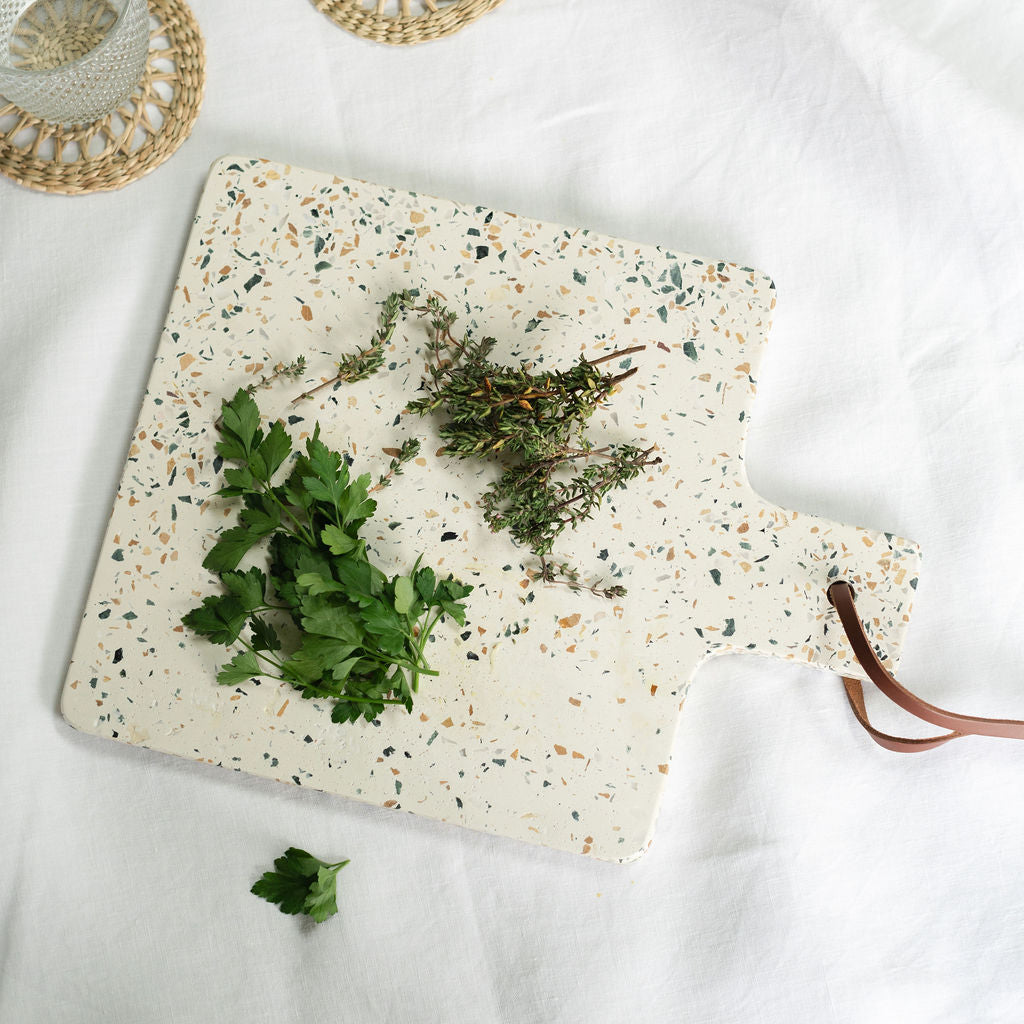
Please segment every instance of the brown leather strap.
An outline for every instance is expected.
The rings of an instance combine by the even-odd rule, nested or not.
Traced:
[[[849,702],[857,719],[863,727],[880,746],[895,752],[917,752],[934,748],[965,734],[958,732],[951,732],[937,736],[925,738],[898,737],[880,731],[869,720],[865,706],[863,688],[860,681],[851,677],[842,677]]]
[[[926,702],[902,686],[886,669],[872,647],[855,607],[853,588],[845,581],[835,581],[828,589],[828,598],[836,609],[855,657],[870,679],[888,697],[903,709],[929,723],[952,730],[947,734],[921,739],[895,737],[875,729],[868,720],[861,683],[855,679],[843,677],[849,702],[858,720],[876,742],[887,749],[902,752],[915,752],[934,748],[952,739],[969,734],[1007,738],[1024,739],[1024,720],[994,719],[963,715],[948,711]]]

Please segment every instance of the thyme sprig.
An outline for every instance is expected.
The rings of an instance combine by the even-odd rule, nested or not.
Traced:
[[[385,348],[392,338],[398,318],[403,309],[410,307],[414,299],[408,290],[394,293],[385,300],[380,317],[379,328],[367,346],[357,352],[344,355],[338,362],[336,375],[304,392],[292,400],[293,405],[310,398],[324,388],[365,379],[373,375],[383,366],[385,358]]]
[[[377,483],[368,489],[368,493],[373,493],[389,485],[393,478],[402,474],[404,465],[416,457],[422,448],[419,440],[415,438],[407,438],[398,449],[390,448],[384,449],[384,453],[392,457],[388,470],[378,478]]]
[[[621,598],[627,593],[626,588],[618,584],[602,586],[603,582],[601,578],[590,584],[581,583],[578,571],[565,562],[555,565],[551,564],[546,559],[542,559],[541,569],[530,573],[531,579],[538,580],[549,583],[562,584],[575,591],[587,591],[601,597],[610,598]]]
[[[279,362],[275,365],[271,373],[262,375],[259,381],[251,383],[243,389],[248,395],[255,395],[257,390],[270,388],[276,380],[283,378],[288,379],[295,379],[301,376],[306,370],[306,359],[304,355],[300,355],[293,361],[289,363]]]
[[[272,387],[275,381],[279,379],[296,379],[304,374],[306,370],[306,357],[301,355],[291,362],[286,363],[282,361],[277,363],[269,374],[261,374],[259,381],[252,382],[242,389],[248,396],[254,396],[258,390],[266,390]],[[222,416],[218,415],[214,422],[215,428],[219,429],[222,423]]]
[[[622,597],[625,588],[581,584],[578,571],[565,563],[553,564],[547,560],[559,535],[593,516],[608,493],[625,485],[662,459],[652,454],[657,447],[622,444],[595,447],[585,436],[585,424],[638,368],[629,366],[618,373],[601,371],[597,366],[644,350],[641,344],[590,360],[582,357],[569,369],[534,372],[527,363],[508,367],[489,359],[496,342],[492,337],[474,338],[468,330],[458,339],[450,330],[458,317],[435,295],[427,298],[425,306],[412,306],[407,293],[396,293],[387,300],[384,310],[409,309],[429,319],[432,332],[427,347],[426,395],[408,403],[407,410],[420,416],[441,410],[448,418],[439,430],[446,454],[458,458],[497,457],[504,467],[501,477],[487,488],[480,501],[485,520],[493,531],[507,530],[515,542],[529,548],[540,559],[540,570],[531,577],[610,597]]]

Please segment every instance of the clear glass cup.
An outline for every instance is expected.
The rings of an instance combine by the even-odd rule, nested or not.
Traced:
[[[119,107],[143,77],[149,45],[149,16],[147,0],[0,0],[0,95],[40,119],[57,124],[78,124],[100,119]]]

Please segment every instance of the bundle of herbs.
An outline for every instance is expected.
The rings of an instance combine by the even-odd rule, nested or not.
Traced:
[[[303,452],[293,453],[292,441],[278,420],[263,434],[258,406],[245,388],[223,403],[216,452],[237,466],[224,471],[226,485],[217,494],[243,500],[238,524],[222,532],[202,565],[219,576],[226,593],[208,598],[182,618],[185,625],[214,643],[242,648],[217,674],[218,683],[235,686],[260,675],[292,684],[304,697],[333,700],[332,721],[373,720],[388,705],[403,705],[410,712],[421,675],[435,675],[424,653],[434,627],[445,614],[464,626],[465,608],[461,601],[473,588],[449,576],[444,580],[418,559],[409,574],[390,578],[371,561],[359,529],[373,516],[377,504],[369,494],[387,485],[419,451],[419,442],[407,440],[375,486],[369,473],[352,479],[345,458],[322,443],[318,423]],[[269,540],[270,578],[257,566],[241,571],[237,566],[256,544]],[[294,461],[285,482],[274,485],[272,478],[290,457]]]
[[[432,332],[428,347],[428,377],[423,384],[428,394],[407,404],[408,411],[421,415],[441,410],[448,418],[439,430],[446,454],[458,458],[497,458],[503,466],[502,476],[488,487],[481,499],[484,519],[493,531],[507,530],[515,542],[528,548],[540,561],[534,578],[590,590],[605,597],[620,597],[626,592],[621,585],[582,584],[579,571],[569,564],[550,560],[557,537],[595,514],[605,497],[662,460],[650,448],[628,443],[595,447],[584,433],[587,422],[638,368],[603,373],[599,365],[625,359],[646,347],[641,344],[590,360],[582,357],[568,369],[536,372],[527,365],[504,366],[489,359],[496,342],[492,337],[473,338],[468,331],[459,339],[451,333],[456,316],[433,295],[421,307],[412,306],[407,292],[388,298],[385,308],[408,307],[429,319]]]

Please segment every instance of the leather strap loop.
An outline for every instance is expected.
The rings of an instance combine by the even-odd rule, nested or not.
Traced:
[[[965,734],[958,732],[951,732],[937,736],[924,738],[899,737],[879,731],[869,720],[864,700],[863,688],[860,681],[851,677],[842,677],[848,699],[855,716],[860,724],[879,745],[891,751],[900,752],[919,752],[940,746],[952,739],[960,737]]]
[[[951,731],[947,734],[921,739],[895,737],[877,730],[868,720],[861,681],[848,677],[843,677],[848,699],[857,719],[877,743],[887,749],[900,752],[916,752],[930,749],[967,734],[1019,739],[1024,739],[1024,721],[986,718],[963,715],[942,709],[919,698],[900,684],[885,668],[872,646],[856,610],[853,589],[847,581],[836,581],[829,586],[827,593],[830,601],[836,609],[855,657],[870,679],[888,698],[905,710],[923,720]]]

